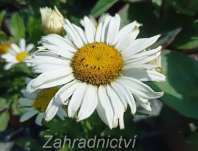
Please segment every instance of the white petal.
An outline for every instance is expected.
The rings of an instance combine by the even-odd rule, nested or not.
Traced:
[[[99,102],[100,102],[99,100],[96,110],[98,115],[103,122],[108,126],[109,126],[110,130],[111,129],[113,128],[112,123],[109,123],[107,118],[108,116],[107,117],[104,109]],[[113,116],[112,119],[113,121]]]
[[[102,24],[104,23],[100,22],[99,23],[96,29],[95,41],[98,42],[102,41],[101,40],[102,32]]]
[[[16,60],[16,56],[10,53],[7,53],[1,56],[1,57],[7,61],[5,62],[14,62],[12,63],[17,62],[19,61]]]
[[[12,66],[16,64],[17,63],[7,63],[4,67],[5,70],[8,70],[12,68]]]
[[[51,56],[46,53],[44,56],[44,54],[42,55],[33,55],[30,59],[29,57],[29,61],[28,59],[27,62],[32,63],[34,65],[40,65],[42,64],[51,66],[52,65],[61,65],[59,66],[63,65],[67,67],[67,66],[70,62],[70,61],[59,58],[58,58],[55,56]]]
[[[70,52],[67,50],[60,48],[60,45],[58,48],[56,45],[43,43],[43,46],[42,47],[46,48],[44,49],[40,47],[38,47],[40,48],[36,51],[37,55],[41,52],[46,55],[53,55],[53,54],[57,56],[59,56],[63,58],[70,59],[72,58],[74,54]]]
[[[25,50],[21,50],[16,44],[12,43],[11,45],[11,49],[9,50],[13,50],[11,51],[15,52],[15,54],[20,52]]]
[[[20,121],[21,122],[23,122],[31,118],[38,113],[38,111],[32,108],[30,109],[29,110],[29,111],[21,116]]]
[[[122,51],[123,53],[123,54],[126,58],[131,56],[139,52],[144,50],[152,45],[159,39],[160,35],[156,35],[158,36],[154,36],[150,38],[144,38],[138,39],[134,41],[131,44],[128,48]]]
[[[25,106],[28,107],[26,106],[31,106],[32,104],[32,100],[31,100],[27,98],[21,98],[20,100],[19,98],[19,103],[21,107]]]
[[[60,96],[61,96],[64,91],[65,93],[66,87],[71,87],[75,82],[73,81],[65,85],[58,90],[55,95],[51,100],[47,107],[45,114],[45,120],[47,121],[51,121],[49,120],[53,119],[56,114],[59,114],[60,117],[60,113],[57,112],[60,112],[61,108],[62,103],[63,104],[61,99]],[[64,98],[67,99],[69,98]]]
[[[96,34],[96,29],[93,23],[88,17],[84,17],[84,18],[82,21],[81,19],[81,23],[85,30],[85,34],[88,42],[90,43],[94,42],[95,32]]]
[[[34,47],[34,45],[32,44],[28,44],[26,48],[27,51],[31,51]]]
[[[62,120],[64,120],[67,115],[63,108],[61,107],[60,107],[57,113],[58,117]]]
[[[118,41],[116,45],[116,48],[121,51],[126,49],[136,38],[139,33],[139,29],[140,25],[138,22],[135,21],[123,27],[119,32],[117,36],[118,37]]]
[[[151,105],[149,101],[147,99],[143,99],[143,98],[137,96],[136,98],[135,96],[135,98],[140,106],[147,110],[148,111],[152,111]]]
[[[33,71],[36,73],[42,73],[47,72],[51,70],[52,71],[54,71],[58,69],[62,70],[63,69],[66,67],[66,65],[63,64],[59,65],[55,64],[40,64],[36,66],[30,65],[33,67]],[[69,66],[68,64],[67,67],[68,66]]]
[[[75,90],[72,96],[70,102],[69,100],[68,109],[68,116],[70,117],[74,117],[79,109],[83,99],[85,93],[86,87],[87,89],[87,84],[84,83],[80,83]]]
[[[122,103],[120,99],[111,87],[107,85],[107,93],[111,101],[112,107],[113,105],[114,113],[114,121],[118,121],[119,123],[120,129],[123,129],[124,127],[124,122],[123,118],[125,109],[123,104]]]
[[[72,41],[72,40],[68,34],[64,36],[64,38],[68,45],[69,45],[77,50],[78,49],[74,44]]]
[[[74,24],[72,24],[78,33],[80,37],[84,44],[87,44],[88,42],[85,35],[85,32],[82,30],[83,29],[78,26]]]
[[[70,69],[70,61],[68,60],[63,59],[55,57],[56,56],[50,56],[38,55],[34,55],[30,57],[25,61],[33,67],[34,72],[39,73],[47,72],[57,70],[64,70],[64,69],[69,67]]]
[[[151,70],[153,67],[156,68],[158,67],[157,64],[153,64],[150,62],[158,58],[159,58],[160,54],[161,56],[160,48],[155,48],[157,49],[153,49],[152,51],[148,51],[135,55],[138,56],[138,55],[142,57],[132,58],[131,56],[130,60],[127,60],[125,64],[124,69],[126,69],[127,70],[131,68],[132,69],[136,68],[136,70],[140,70],[137,68],[138,66],[140,69],[145,68],[143,69],[148,69],[147,67],[151,66],[150,67]]]
[[[127,102],[129,104],[131,111],[132,114],[135,114],[136,112],[136,104],[132,94],[131,94],[126,87],[121,84],[117,83],[119,82],[116,82],[112,83],[112,85],[116,91],[116,92],[120,97],[121,99],[122,97],[122,100]]]
[[[71,73],[71,69],[67,68],[64,68],[67,70],[58,70],[46,72],[41,74],[36,78],[34,79],[28,84],[27,89],[30,92],[32,92],[38,89],[41,89],[48,88],[64,84],[73,80],[74,78],[72,74]]]
[[[113,108],[110,101],[108,96],[107,95],[105,88],[102,86],[100,86],[98,90],[98,100],[99,98],[97,109],[98,114],[105,124],[107,124],[112,130],[113,126],[116,127],[117,127],[117,125],[113,125],[114,123],[113,124],[114,120],[114,113]]]
[[[46,44],[47,46],[47,44],[51,45],[55,45],[59,50],[54,50],[56,54],[57,52],[58,51],[62,51],[62,52],[64,56],[64,52],[65,53],[71,52],[72,53],[76,51],[76,48],[72,47],[71,45],[67,43],[66,39],[56,34],[50,34],[41,38],[43,39],[41,40],[42,44]],[[66,53],[65,56],[67,55]],[[58,54],[60,54],[59,52]]]
[[[153,69],[154,71],[157,67],[157,65],[149,64],[141,64],[127,63],[129,64],[125,64],[123,68],[123,70],[134,69],[141,69],[139,68],[143,69],[152,70]]]
[[[119,31],[120,23],[120,16],[116,14],[115,17],[112,17],[109,23],[109,25],[107,33],[107,38],[106,40],[107,44],[114,45],[117,41],[117,35]]]
[[[126,77],[122,76],[119,80],[119,82],[125,85],[126,85],[127,88],[130,89],[131,92],[136,95],[143,98],[147,99],[151,99],[160,98],[163,94],[163,92],[156,92],[152,90],[149,86],[140,81],[130,77]]]
[[[31,101],[35,100],[36,96],[37,98],[38,92],[30,93],[25,89],[22,89],[21,92],[24,97],[28,99],[29,99],[29,101],[33,102]],[[30,82],[31,79],[28,79],[27,77],[26,81],[27,83]]]
[[[74,43],[76,47],[81,48],[83,46],[83,42],[81,38],[80,37],[80,36],[74,27],[70,22],[70,21],[66,19],[65,22],[65,23],[64,27],[67,32],[67,33],[70,37],[71,38],[73,43]]]
[[[145,59],[139,59],[132,63],[135,64],[150,64],[151,62],[152,61],[158,58],[161,54],[161,52],[159,52],[155,54],[144,58]]]
[[[59,99],[62,104],[67,105],[68,104],[68,100],[72,95],[77,87],[78,87],[79,84],[80,83],[75,80],[73,80],[73,81],[63,86],[60,90],[58,96],[57,94],[57,98],[59,98]]]
[[[124,70],[123,73],[123,74],[127,76],[132,77],[141,81],[165,81],[166,77],[162,74],[154,70],[148,70],[135,68],[131,68],[131,69]]]
[[[127,108],[127,103],[124,96],[121,94],[120,95],[120,91],[116,88],[118,87],[113,86],[114,81],[113,83],[112,81],[111,86],[112,90],[115,92],[120,99],[120,100],[122,103],[126,112]]]
[[[44,113],[39,113],[36,118],[35,121],[36,124],[40,126],[42,126],[42,121],[44,118]]]
[[[47,121],[51,121],[49,120],[53,119],[56,114],[59,114],[59,118],[60,116],[61,115],[57,112],[60,112],[61,105],[65,103],[65,100],[69,100],[67,99],[72,95],[73,91],[71,91],[75,89],[77,85],[76,81],[73,81],[71,82],[70,83],[65,85],[61,88],[58,91],[55,95],[51,100],[50,103],[49,103],[45,113],[45,120]],[[67,96],[66,94],[67,92]]]
[[[139,60],[147,58],[148,56],[152,56],[158,54],[160,52],[161,52],[162,47],[160,46],[156,48],[151,50],[147,50],[136,54],[131,56],[130,56],[129,60],[135,60],[138,59],[136,60],[141,59]]]
[[[103,16],[103,19],[101,19],[101,22],[103,22],[101,33],[101,42],[106,42],[107,36],[107,34],[109,23],[112,17],[108,15]]]
[[[25,39],[20,39],[19,44],[21,50],[24,51],[26,50],[26,44]]]
[[[97,91],[97,87],[92,85],[88,85],[83,99],[80,109],[78,113],[78,121],[83,120],[89,117],[95,110],[98,103]]]
[[[52,120],[57,113],[59,109],[60,105],[59,101],[58,103],[53,97],[47,107],[45,114],[45,120],[48,121]]]
[[[3,60],[4,58],[7,63],[4,67],[5,70],[7,70],[11,69],[14,65],[18,63],[17,59],[16,61],[16,56],[15,56],[12,54],[8,52],[9,53],[7,53],[3,55],[2,56]]]

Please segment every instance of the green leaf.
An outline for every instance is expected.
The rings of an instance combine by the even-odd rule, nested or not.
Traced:
[[[180,33],[176,39],[174,46],[176,49],[187,50],[193,50],[198,48],[198,20],[195,20],[192,25],[191,25],[186,28]]]
[[[70,145],[65,144],[60,150],[57,151],[70,151],[71,150],[69,146]]]
[[[152,2],[158,6],[161,6],[162,4],[162,0],[152,0]]]
[[[165,48],[171,44],[175,39],[179,33],[180,33],[182,29],[180,28],[176,28],[178,29],[175,29],[166,33],[162,34],[161,38],[151,47],[154,48],[155,48],[159,46],[163,46],[163,48]]]
[[[39,19],[35,17],[29,17],[27,27],[27,31],[31,40],[35,42],[37,42],[39,40],[43,33],[42,32],[41,21],[39,17]]]
[[[136,2],[138,3],[133,3],[129,5],[128,16],[130,22],[135,20],[141,24],[143,25],[141,31],[139,35],[139,37],[148,37],[157,34],[159,30],[159,26],[158,26],[160,22],[157,20],[156,15],[154,12],[154,8],[151,2]]]
[[[194,148],[194,150],[198,150],[198,131],[197,131],[193,133],[187,138],[187,140],[186,141],[191,144]]]
[[[103,13],[105,12],[112,6],[117,2],[119,1],[117,0],[98,0],[95,6],[91,11],[91,15],[95,16],[93,17],[98,17],[99,16]]]
[[[41,140],[32,138],[30,137],[24,136],[26,137],[19,137],[19,138],[15,140],[15,144],[20,147],[24,149],[25,150],[29,150],[31,147],[31,150],[38,151],[43,151],[44,149],[42,147],[43,144],[40,143]]]
[[[197,88],[198,82],[198,62],[191,58],[186,56],[183,54],[175,52],[171,52],[171,53],[164,54],[163,59],[163,65],[164,71],[167,77],[167,81],[165,82],[159,83],[155,83],[158,88],[165,92],[164,96],[161,98],[165,104],[172,108],[176,110],[180,113],[187,117],[194,118],[198,119],[198,112],[197,108],[198,104],[197,98],[198,100],[198,86]]]
[[[0,98],[0,111],[6,109],[7,108],[9,103],[8,102],[6,99],[2,98]]]
[[[6,128],[7,128],[10,117],[8,112],[7,111],[0,114],[0,132],[4,131]]]
[[[121,9],[120,10],[119,12],[118,12],[121,18],[122,18],[121,22],[121,26],[123,26],[130,23],[129,14],[129,6],[131,5],[128,4],[126,5]]]
[[[178,13],[180,13],[191,16],[195,15],[198,11],[198,6],[197,8],[198,4],[198,1],[196,0],[168,0],[167,2],[173,7],[175,8]]]
[[[23,38],[25,37],[25,27],[24,23],[23,18],[22,19],[18,13],[14,14],[11,18],[11,23],[10,27],[11,29],[11,33],[16,40],[20,40],[18,39]]]
[[[7,39],[7,35],[2,31],[0,31],[0,39],[1,41],[5,41]]]
[[[0,27],[1,25],[3,20],[6,13],[5,11],[1,11],[0,14]]]
[[[0,147],[2,151],[11,151],[12,148],[14,144],[13,142],[0,142]]]

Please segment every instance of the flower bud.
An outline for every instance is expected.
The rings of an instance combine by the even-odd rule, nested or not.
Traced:
[[[52,8],[44,7],[46,8],[41,8],[40,10],[42,22],[42,26],[43,26],[45,32],[48,33],[54,33],[61,34],[63,31],[64,18],[63,16],[55,6],[54,9],[50,9]]]

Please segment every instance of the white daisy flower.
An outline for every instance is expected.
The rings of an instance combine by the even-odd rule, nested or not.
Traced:
[[[40,10],[42,22],[42,25],[45,31],[45,32],[50,33],[55,33],[60,34],[64,31],[63,27],[64,23],[64,18],[62,14],[60,12],[55,6],[54,9],[49,8],[47,7],[43,7],[45,8],[41,8]]]
[[[13,65],[18,64],[16,63],[24,62],[25,59],[29,56],[29,52],[33,49],[34,45],[32,44],[30,44],[26,45],[25,39],[20,39],[19,43],[19,47],[17,44],[13,43],[9,46],[11,47],[9,48],[7,53],[3,55],[2,56],[2,57],[7,63],[5,67],[6,70],[10,69]]]
[[[28,120],[34,116],[36,115],[35,122],[36,124],[41,125],[42,125],[42,121],[44,120],[44,114],[48,104],[58,90],[57,86],[52,88],[44,89],[33,93],[29,93],[26,91],[25,90],[23,91],[22,92],[24,96],[24,98],[21,98],[19,101],[20,106],[23,108],[24,112],[20,119],[20,122],[23,122]],[[63,120],[66,115],[65,111],[61,108],[59,108],[59,110],[57,113],[58,116]]]
[[[41,41],[42,45],[30,61],[34,66],[34,70],[40,74],[37,78],[33,79],[27,86],[28,91],[34,91],[55,86],[62,86],[50,102],[46,110],[46,115],[45,119],[48,121],[53,118],[61,105],[66,105],[67,111],[69,117],[75,118],[79,121],[83,120],[91,116],[95,109],[103,122],[111,128],[117,127],[124,128],[124,113],[129,105],[132,114],[135,114],[137,106],[141,106],[147,110],[151,111],[149,100],[159,98],[164,94],[161,92],[156,92],[143,82],[146,81],[161,81],[165,80],[165,76],[155,70],[156,65],[149,63],[160,55],[161,46],[151,50],[149,47],[155,43],[160,36],[159,35],[148,38],[144,38],[136,39],[139,32],[139,24],[135,21],[121,28],[120,27],[120,15],[115,15],[114,17],[106,15],[101,17],[96,27],[88,17],[85,17],[81,22],[83,28],[73,24],[69,20],[65,20],[65,25],[64,27],[67,33],[67,37],[63,37],[53,34],[43,37]]]

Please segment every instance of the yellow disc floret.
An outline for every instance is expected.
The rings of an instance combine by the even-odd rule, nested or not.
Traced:
[[[28,51],[22,51],[16,54],[16,60],[20,62],[24,61],[25,58],[29,55]]]
[[[41,112],[44,112],[46,109],[49,103],[52,98],[56,93],[58,90],[58,88],[57,87],[53,87],[53,88],[44,89],[39,92],[36,98],[33,103],[33,107]]]
[[[76,79],[89,83],[93,85],[104,85],[109,83],[116,79],[119,76],[123,66],[123,59],[120,53],[112,46],[110,46],[104,43],[100,43],[96,42],[94,43],[88,44],[78,50],[74,56],[72,60],[72,64],[71,65],[73,69],[74,75]]]
[[[0,45],[0,54],[5,54],[8,50],[10,47],[10,43],[6,42],[1,44]]]

